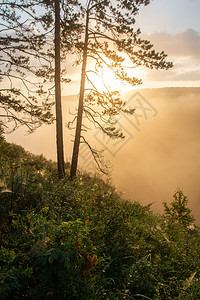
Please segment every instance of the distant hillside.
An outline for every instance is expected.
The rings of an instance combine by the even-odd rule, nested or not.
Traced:
[[[68,95],[66,96],[62,96],[62,100],[65,101],[77,101],[78,99],[78,95]]]
[[[179,97],[185,97],[187,94],[188,96],[195,95],[200,95],[200,87],[166,87],[164,88],[150,88],[138,89],[126,92],[125,95],[125,97],[127,97],[131,95],[135,92],[141,92],[146,98],[163,97],[169,99],[171,99]]]
[[[144,88],[140,89],[140,88],[129,91],[124,93],[125,97],[131,95],[136,92],[140,92],[146,96],[162,96],[168,98],[168,97],[172,98],[175,97],[180,97],[182,96],[195,94],[195,95],[199,94],[200,96],[200,87],[165,87],[163,88]],[[69,95],[65,96],[62,96],[63,101],[77,101],[78,99],[78,95]]]
[[[188,99],[192,98],[196,98],[200,96],[200,87],[167,87],[163,88],[148,88],[136,89],[129,91],[125,92],[122,96],[122,99],[126,100],[130,98],[133,95],[138,92],[142,94],[146,99],[146,100],[150,100],[152,102],[159,100],[166,101],[164,100],[170,101],[174,101],[175,99],[179,99],[183,98],[188,97]],[[66,106],[66,111],[69,107],[69,103],[75,108],[78,102],[78,95],[68,95],[62,97],[64,110]]]

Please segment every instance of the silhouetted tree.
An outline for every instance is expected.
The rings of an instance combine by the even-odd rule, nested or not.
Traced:
[[[10,132],[22,125],[26,125],[30,133],[43,123],[52,123],[54,119],[53,115],[51,111],[52,106],[56,101],[56,117],[58,172],[60,177],[64,172],[63,137],[62,128],[61,89],[61,81],[66,83],[70,80],[65,77],[65,73],[60,64],[61,60],[65,60],[67,53],[72,49],[73,43],[77,40],[76,35],[79,34],[79,26],[74,24],[77,20],[76,12],[73,12],[74,3],[68,3],[68,5],[64,5],[65,0],[12,0],[10,1],[2,0],[0,4],[0,64],[0,115],[3,126],[7,128]],[[62,19],[60,19],[60,4],[62,8]],[[12,128],[7,126],[9,122],[13,124]],[[53,101],[54,95],[55,91],[55,102]]]
[[[75,2],[71,1],[66,2],[62,0],[56,0],[52,1],[46,0],[43,2],[47,5],[48,11],[52,11],[52,7],[55,20],[55,37],[54,41],[55,47],[55,89],[56,111],[56,125],[57,147],[57,154],[58,174],[60,178],[65,174],[64,160],[63,137],[62,113],[61,96],[61,81],[62,75],[61,64],[61,60],[65,59],[68,52],[72,50],[78,39],[78,37],[81,31],[81,27],[76,22],[78,17],[74,9],[74,7],[76,11],[77,4],[75,0]],[[62,17],[60,16],[62,12]],[[68,80],[65,81],[68,82]]]
[[[78,162],[79,148],[82,132],[82,124],[83,114],[105,133],[111,138],[124,138],[123,132],[116,127],[116,117],[121,112],[133,114],[135,109],[125,109],[125,102],[121,99],[119,91],[112,91],[107,88],[105,83],[105,89],[102,93],[92,80],[90,74],[94,74],[102,78],[103,68],[105,66],[114,72],[116,79],[130,84],[134,86],[142,82],[137,78],[129,76],[125,67],[133,68],[140,66],[144,66],[148,68],[165,69],[172,67],[171,63],[165,61],[166,55],[164,52],[158,53],[153,50],[153,45],[148,41],[139,38],[140,30],[136,30],[133,26],[135,22],[135,16],[138,12],[140,4],[148,5],[150,0],[139,0],[135,1],[119,0],[114,1],[106,0],[87,0],[86,5],[81,6],[81,20],[84,31],[84,40],[80,42],[78,50],[82,53],[82,65],[80,89],[78,113],[71,167],[71,177],[75,176]],[[87,60],[94,61],[94,69],[87,69]],[[91,85],[87,90],[87,94],[85,97],[85,83],[87,82]],[[106,123],[107,127],[102,125],[102,121]]]
[[[60,47],[60,39],[61,41],[60,32],[60,0],[55,0],[55,88],[56,110],[56,124],[57,146],[57,156],[58,170],[58,174],[60,178],[65,174],[64,160],[63,139],[63,133],[62,116],[61,95],[61,70],[60,61],[61,57],[60,52],[61,52]]]
[[[13,131],[21,125],[26,125],[30,133],[43,123],[51,124],[54,119],[51,110],[53,104],[52,99],[52,88],[50,85],[44,89],[44,85],[53,78],[52,54],[50,54],[50,48],[47,43],[48,31],[51,17],[47,11],[40,16],[38,12],[38,1],[31,0],[23,1],[19,1],[15,0],[9,1],[2,0],[0,4],[0,96],[0,117],[2,122],[2,126],[9,131]],[[8,127],[8,123],[12,123],[13,127]]]

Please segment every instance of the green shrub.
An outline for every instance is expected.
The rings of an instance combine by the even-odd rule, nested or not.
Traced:
[[[200,232],[188,207],[188,200],[182,191],[177,191],[171,204],[164,204],[165,212],[162,216],[157,216],[152,213],[149,206],[142,206],[136,202],[125,201],[115,190],[113,186],[105,182],[99,177],[81,173],[72,181],[67,174],[61,181],[57,179],[55,164],[46,160],[41,156],[35,156],[27,152],[20,147],[8,144],[4,141],[4,150],[1,154],[2,159],[0,163],[1,170],[0,177],[5,193],[0,192],[0,246],[0,299],[80,299],[93,300],[110,299],[141,299],[200,299],[200,277],[199,268]]]

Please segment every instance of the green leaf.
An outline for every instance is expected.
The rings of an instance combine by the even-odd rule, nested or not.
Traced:
[[[53,263],[54,259],[52,255],[50,255],[48,259],[48,261],[51,265]]]

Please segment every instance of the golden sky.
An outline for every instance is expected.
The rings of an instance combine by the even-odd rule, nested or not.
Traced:
[[[142,32],[141,37],[150,41],[151,41],[154,46],[155,50],[160,51],[164,50],[168,55],[167,60],[173,62],[174,66],[172,69],[167,70],[159,70],[137,69],[134,74],[143,80],[142,88],[176,87],[196,87],[200,86],[200,24],[199,20],[200,0],[154,0],[147,6],[141,6],[138,16],[136,16],[136,21],[135,28],[140,28]],[[69,68],[69,77],[73,80],[70,84],[63,87],[63,95],[77,94],[79,92],[80,72],[80,68]],[[133,88],[126,86],[122,86],[115,82],[114,77],[108,72],[104,74],[115,87],[118,84],[122,92]],[[69,67],[69,63],[67,61],[65,66]],[[71,64],[71,59],[68,60]]]

